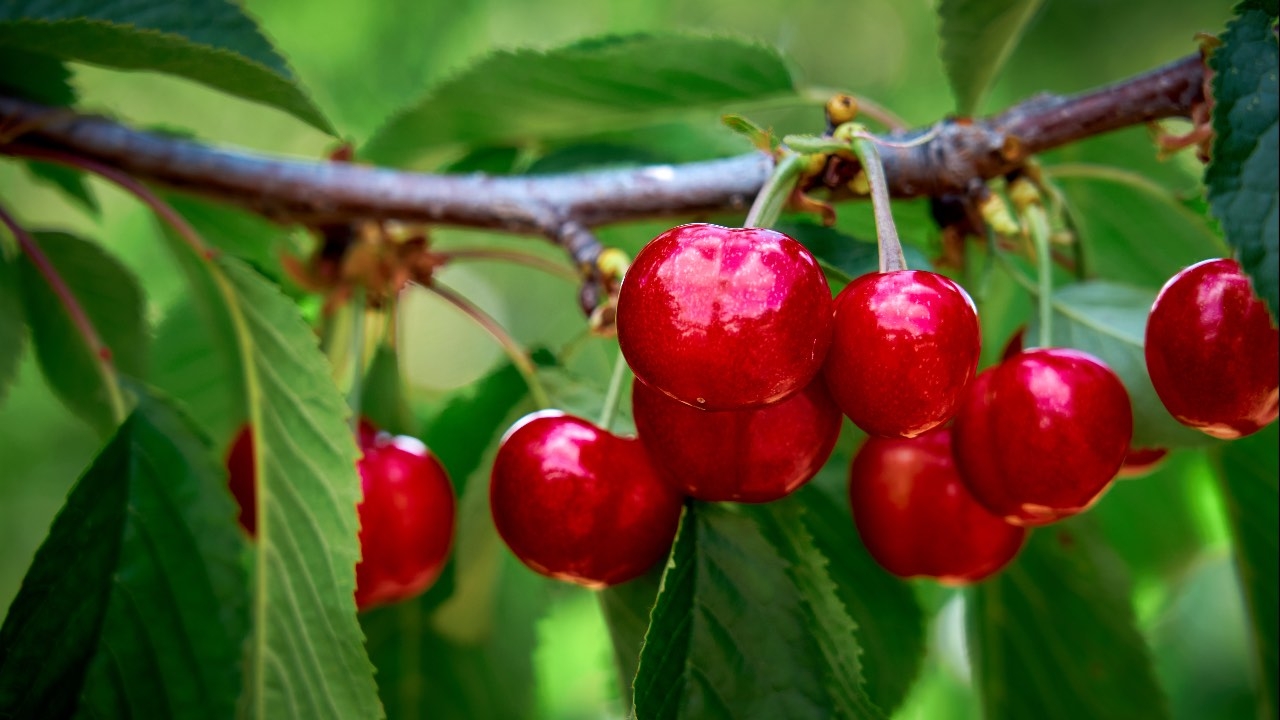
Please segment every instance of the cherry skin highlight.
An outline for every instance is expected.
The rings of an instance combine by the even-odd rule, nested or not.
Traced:
[[[973,498],[960,479],[952,457],[950,429],[939,428],[912,439],[868,437],[851,465],[849,492],[854,521],[865,546],[876,561],[888,571],[903,578],[928,577],[956,586],[981,580],[1004,568],[1018,553],[1028,532],[991,514]]]
[[[356,568],[356,603],[359,610],[409,599],[427,590],[441,574],[452,546],[456,516],[456,502],[453,487],[445,470],[436,458],[418,439],[384,433],[362,420],[357,438],[362,454],[357,466],[361,480],[363,497],[357,508],[362,558]],[[248,425],[238,433],[227,458],[230,488],[240,507],[239,522],[252,537],[256,535],[256,490],[253,443]]]
[[[766,407],[726,411],[704,411],[676,402],[637,379],[632,392],[633,412],[638,433],[663,478],[682,493],[700,500],[760,503],[781,499],[809,481],[829,458],[840,430],[841,416],[819,375],[802,391]]]
[[[947,421],[955,414],[966,387],[976,373],[981,343],[976,309],[969,295],[949,278],[932,272],[907,270],[863,275],[844,288],[834,301],[834,334],[824,368],[827,385],[842,412],[868,434],[895,437],[914,437]]]
[[[734,229],[706,224],[678,226],[656,237],[637,256],[625,275],[619,294],[617,314],[618,341],[624,357],[637,376],[656,389],[687,405],[709,410],[726,410],[765,405],[782,399],[804,388],[820,370],[831,340],[831,292],[817,261],[801,244],[783,234],[767,229]]]
[[[515,555],[530,568],[547,576],[593,588],[601,588],[638,577],[666,556],[673,542],[682,506],[682,496],[660,478],[641,441],[612,435],[587,421],[555,410],[530,414],[509,429],[499,448],[491,474],[490,503],[496,530]]]
[[[953,431],[955,460],[963,482],[979,503],[1008,522],[1025,526],[1044,525],[1085,510],[1104,492],[1123,464],[1132,435],[1133,417],[1128,394],[1118,377],[1101,361],[1086,353],[1062,348],[1026,350],[980,374],[972,384],[955,419]]]
[[[1170,279],[1158,294],[1149,316],[1145,341],[1146,364],[1155,390],[1170,414],[1182,423],[1219,439],[1233,439],[1249,435],[1276,420],[1280,403],[1280,332],[1273,326],[1265,304],[1254,295],[1249,280],[1234,260],[1220,259],[1193,264]]]

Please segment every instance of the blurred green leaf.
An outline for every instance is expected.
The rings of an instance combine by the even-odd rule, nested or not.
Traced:
[[[836,497],[813,483],[796,493],[796,501],[805,507],[804,523],[812,533],[817,549],[829,559],[828,570],[838,595],[857,627],[857,641],[862,650],[861,663],[867,695],[885,713],[891,713],[901,705],[918,677],[926,651],[927,627],[924,614],[910,584],[882,569],[866,551],[853,524],[846,493]],[[833,485],[844,489],[850,458],[840,453],[822,471],[842,475],[842,481]]]
[[[87,185],[84,172],[64,166],[35,161],[28,161],[24,164],[33,178],[57,188],[69,199],[83,209],[90,215],[96,217],[100,216],[100,209],[96,197]]]
[[[145,301],[137,282],[122,264],[96,244],[66,233],[37,232],[32,237],[84,312],[102,342],[111,352],[111,361],[117,371],[138,378],[145,378],[149,336],[145,315]],[[24,256],[18,264],[23,302],[40,366],[52,389],[67,406],[106,436],[116,427],[108,387],[99,369],[99,360],[86,344],[63,303],[29,258]]]
[[[148,70],[178,75],[240,97],[281,109],[331,135],[334,130],[299,85],[291,70],[239,4],[222,0],[194,0],[178,4],[149,0],[67,0],[53,4],[36,0],[12,0],[0,6],[0,47],[126,70]]]
[[[1257,655],[1258,676],[1261,693],[1259,717],[1273,717],[1280,704],[1280,692],[1276,686],[1280,677],[1280,620],[1277,616],[1280,600],[1278,572],[1280,568],[1280,510],[1280,432],[1273,421],[1269,426],[1253,436],[1228,443],[1222,448],[1220,458],[1224,491],[1230,516],[1236,561],[1250,618],[1253,650]]]
[[[630,167],[660,163],[660,159],[650,151],[644,148],[628,145],[603,142],[584,142],[566,145],[555,149],[541,156],[529,166],[525,173],[531,175],[565,173],[579,170]]]
[[[870,242],[857,239],[836,229],[808,222],[784,221],[775,224],[774,229],[795,239],[805,246],[818,260],[828,275],[834,274],[836,280],[847,283],[864,274],[878,270],[878,248],[874,241]]]
[[[246,396],[234,328],[225,307],[216,302],[217,296],[210,280],[197,275],[192,278],[193,288],[189,294],[169,308],[156,331],[150,361],[150,383],[173,398],[218,447],[226,447],[247,417]]]
[[[6,257],[3,245],[0,245],[0,403],[4,402],[10,387],[16,378],[26,346],[27,333],[25,315],[22,304],[22,298],[18,285],[17,262]]]
[[[262,217],[236,208],[185,195],[165,194],[165,200],[187,220],[206,242],[245,261],[270,279],[279,283],[285,279],[280,257],[285,253],[301,257],[306,249],[292,242],[287,231]]]
[[[986,718],[1096,719],[1167,718],[1166,701],[1154,675],[1148,649],[1134,622],[1128,578],[1122,563],[1104,543],[1087,517],[1051,527],[1035,529],[1018,558],[1006,570],[977,586],[968,597],[968,640],[975,678]]]
[[[724,37],[669,36],[630,36],[586,40],[546,52],[527,50],[501,52],[489,56],[464,72],[437,85],[426,97],[393,117],[361,150],[362,158],[378,163],[406,163],[429,148],[460,144],[497,145],[576,136],[654,122],[700,109],[715,110],[727,103],[769,98],[796,92],[788,66],[776,52],[762,45]]]
[[[71,492],[34,561],[0,631],[0,715],[7,717],[166,717],[223,718],[233,716],[240,693],[242,648],[248,634],[248,576],[241,564],[244,541],[235,520],[236,509],[202,437],[184,418],[160,400],[145,396]]]
[[[1134,415],[1133,447],[1164,447],[1203,446],[1216,442],[1209,436],[1184,426],[1173,419],[1155,393],[1146,366],[1144,347],[1146,323],[1156,292],[1105,281],[1088,281],[1064,286],[1053,294],[1052,345],[1079,349],[1100,358],[1119,376],[1129,393]],[[1036,337],[1039,319],[1033,316],[1028,328],[1028,337]]]
[[[1213,82],[1213,124],[1215,135],[1211,161],[1204,176],[1213,212],[1220,220],[1229,243],[1237,252],[1242,266],[1252,279],[1255,291],[1266,301],[1274,319],[1280,318],[1280,170],[1276,162],[1280,138],[1280,102],[1277,87],[1278,50],[1274,28],[1278,12],[1276,0],[1246,0],[1237,6],[1238,17],[1230,22],[1221,46],[1210,57],[1210,66],[1215,72]]]
[[[480,465],[485,451],[505,429],[504,423],[512,412],[527,395],[527,388],[523,379],[513,365],[505,363],[474,384],[454,395],[425,428],[424,440],[449,472],[459,496],[465,493],[467,480]]]
[[[822,557],[800,520],[801,510],[794,504],[783,510],[778,503],[755,507],[697,503],[686,508],[655,606],[635,681],[635,708],[638,719],[737,717],[747,708],[754,717],[884,717],[863,695],[852,622],[839,601]]]
[[[15,95],[48,105],[57,106],[71,106],[77,101],[77,94],[71,83],[71,73],[63,63],[54,58],[35,52],[28,52],[0,45],[0,68],[22,68],[22,72],[7,72],[0,76],[0,88]]]
[[[361,414],[369,419],[375,426],[392,434],[418,436],[418,422],[407,402],[407,390],[404,384],[396,348],[380,342],[366,371],[361,396]]]
[[[1019,40],[1028,23],[1042,4],[1042,0],[942,0],[938,7],[942,61],[956,101],[956,112],[964,117],[976,113],[982,99]]]
[[[606,588],[598,593],[600,604],[611,638],[616,666],[620,677],[619,685],[626,708],[632,706],[632,685],[635,679],[645,635],[649,627],[650,615],[660,588],[663,567],[657,566],[647,574],[628,582]]]

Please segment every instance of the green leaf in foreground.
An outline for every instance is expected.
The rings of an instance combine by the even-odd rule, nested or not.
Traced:
[[[63,63],[46,55],[0,46],[0,68],[22,68],[22,72],[6,72],[0,75],[0,90],[47,105],[60,106],[71,106],[77,101],[77,94],[70,82],[72,74]]]
[[[620,679],[619,685],[625,706],[632,705],[631,690],[636,674],[644,638],[649,626],[650,617],[661,583],[662,569],[659,565],[645,575],[628,582],[609,587],[597,593],[604,619],[608,628]]]
[[[1135,625],[1128,580],[1122,563],[1104,544],[1093,527],[1079,520],[1033,531],[1027,545],[1010,567],[976,587],[967,596],[969,651],[986,718],[1101,719],[1168,718],[1165,698],[1156,680],[1145,640]]]
[[[1278,51],[1274,30],[1277,8],[1275,0],[1247,0],[1238,7],[1239,16],[1230,22],[1222,44],[1212,55],[1214,109],[1213,126],[1215,133],[1211,162],[1206,169],[1205,180],[1213,214],[1219,219],[1229,243],[1236,251],[1244,271],[1252,278],[1255,291],[1266,301],[1274,319],[1280,318],[1280,172],[1276,160],[1280,138],[1280,113],[1277,84]]]
[[[240,692],[242,648],[248,633],[248,579],[240,561],[244,542],[220,471],[192,425],[160,400],[145,397],[75,486],[34,561],[0,631],[0,717],[155,717],[222,718],[233,717]]]
[[[956,101],[957,112],[961,115],[970,115],[977,111],[980,102],[1019,40],[1028,22],[1042,4],[1042,0],[942,0],[938,7],[942,61]]]
[[[662,718],[772,717],[801,718],[872,718],[884,716],[862,694],[853,624],[836,596],[825,562],[800,520],[799,506],[776,503],[753,508],[698,503],[686,509],[653,612],[634,686],[636,716],[642,720]]]
[[[16,262],[6,257],[3,245],[0,245],[0,403],[4,402],[8,391],[16,377],[26,346],[27,330],[21,295],[18,288]]]
[[[1181,425],[1168,412],[1155,393],[1146,366],[1144,347],[1146,322],[1155,296],[1155,292],[1104,281],[1089,281],[1065,286],[1053,294],[1052,341],[1054,345],[1079,349],[1103,360],[1121,379],[1129,394],[1134,414],[1133,446],[1138,447],[1167,447],[1204,446],[1216,442],[1207,435]],[[1033,316],[1028,329],[1028,337],[1037,337],[1037,319]]]
[[[464,72],[437,85],[427,96],[392,118],[361,150],[362,158],[377,163],[405,163],[429,149],[458,144],[475,146],[506,145],[534,140],[575,137],[663,120],[697,110],[718,110],[725,104],[794,94],[795,88],[788,66],[776,52],[760,44],[724,37],[668,36],[632,36],[583,41],[546,52],[524,50],[492,54]]]
[[[38,0],[13,0],[0,6],[0,47],[126,70],[148,70],[178,75],[243,98],[281,109],[329,134],[333,128],[301,88],[290,69],[239,4],[223,0],[198,0],[184,3],[136,2],[129,0],[69,0],[52,4]]]
[[[1259,687],[1261,693],[1259,717],[1273,717],[1280,706],[1280,692],[1276,686],[1280,677],[1280,624],[1277,614],[1280,609],[1277,572],[1280,567],[1280,516],[1280,469],[1277,424],[1272,425],[1253,436],[1232,442],[1222,448],[1220,459],[1225,494],[1230,517],[1235,555],[1251,624],[1253,649],[1257,655]]]
[[[102,342],[111,352],[110,360],[117,371],[138,378],[145,376],[149,332],[146,324],[144,298],[137,282],[122,264],[96,244],[65,233],[42,232],[33,234],[34,240],[84,312]],[[23,301],[41,369],[53,390],[67,406],[105,435],[115,427],[117,420],[112,407],[110,381],[100,370],[100,361],[72,320],[66,306],[31,260],[25,256],[18,264]]]

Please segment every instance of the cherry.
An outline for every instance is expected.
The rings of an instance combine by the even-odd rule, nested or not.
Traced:
[[[1128,450],[1134,422],[1128,394],[1118,377],[1100,360],[1083,352],[1061,348],[1027,350],[981,373],[970,387],[954,423],[954,454],[962,479],[974,497],[990,511],[1012,523],[1029,526],[1047,524],[1083,511],[1100,496],[1120,469]]]
[[[947,584],[963,584],[978,581],[1000,570],[1014,558],[1025,540],[1026,529],[1008,524],[977,503],[961,481],[953,460],[951,430],[938,428],[911,439],[868,437],[853,460],[850,473],[850,499],[856,527],[871,556],[886,570],[901,577],[929,576]]]
[[[638,433],[662,476],[684,494],[706,501],[768,502],[786,496],[811,479],[829,458],[840,430],[841,416],[819,376],[801,391],[780,402],[760,408],[724,411],[704,411],[676,402],[637,379],[632,389],[633,412]]]
[[[1151,310],[1146,331],[1145,352],[1147,366],[1153,386],[1166,408],[1179,422],[1218,438],[1233,439],[1252,434],[1276,419],[1280,405],[1280,332],[1273,326],[1265,304],[1254,295],[1248,278],[1233,259],[1207,260],[1184,269],[1169,280],[1158,294]]]
[[[860,428],[873,435],[913,437],[945,422],[955,414],[966,386],[975,376],[980,350],[980,332],[975,305],[964,289],[946,277],[932,272],[908,270],[864,275],[851,282],[834,300],[834,338],[824,366],[826,381],[839,408]]]
[[[798,242],[778,232],[760,228],[734,229],[708,224],[689,224],[670,229],[653,240],[639,253],[625,275],[619,293],[617,316],[618,341],[624,357],[637,376],[654,388],[687,405],[712,410],[738,409],[776,402],[805,387],[821,368],[831,339],[831,293],[815,258]]]
[[[1157,447],[1149,448],[1130,448],[1125,460],[1118,473],[1116,478],[1135,478],[1147,475],[1155,470],[1164,460],[1168,454],[1168,449]]]
[[[525,565],[542,574],[595,589],[634,579],[665,557],[675,537],[683,497],[661,480],[640,440],[618,437],[582,419],[557,411],[540,411],[522,418],[503,436],[491,473],[490,502],[495,528],[511,550]]]
[[[358,506],[362,559],[356,568],[357,584],[355,599],[360,610],[407,599],[422,593],[436,581],[446,562],[452,544],[456,511],[454,490],[446,472],[434,455],[418,439],[381,432],[367,422],[361,422],[357,439],[363,454],[357,465],[364,497]],[[251,536],[256,535],[256,490],[253,443],[248,425],[236,435],[227,462],[231,492],[240,505],[239,522]]]

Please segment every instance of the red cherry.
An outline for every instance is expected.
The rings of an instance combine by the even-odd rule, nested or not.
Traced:
[[[1153,304],[1146,331],[1145,357],[1152,384],[1165,407],[1180,422],[1217,438],[1233,439],[1252,434],[1276,419],[1280,405],[1280,332],[1272,324],[1267,308],[1253,293],[1249,281],[1233,259],[1208,260],[1184,269],[1165,284]]]
[[[850,473],[850,498],[854,519],[861,538],[873,558],[889,572],[902,577],[929,576],[949,585],[976,582],[1004,568],[1015,556],[1024,542],[1027,530],[1004,522],[977,503],[961,481],[951,454],[951,430],[939,428],[912,439],[868,437],[854,459]]]
[[[963,480],[978,502],[1010,523],[1030,526],[1047,524],[1083,511],[1102,494],[1123,464],[1132,434],[1133,420],[1128,394],[1118,377],[1101,360],[1082,352],[1061,348],[1027,350],[980,374],[972,385],[954,421],[954,456]]]
[[[821,380],[818,376],[803,390],[778,403],[759,408],[730,411],[704,411],[676,402],[637,379],[631,395],[637,432],[663,477],[684,494],[706,501],[769,502],[788,495],[812,478],[829,458],[840,430],[841,416]]]
[[[618,437],[584,420],[558,411],[544,411],[531,414],[516,423],[502,439],[492,470],[490,492],[491,511],[497,531],[515,555],[530,568],[544,575],[593,588],[605,587],[638,577],[666,556],[674,539],[683,498],[659,478],[642,443],[636,439]]]
[[[411,598],[426,590],[437,579],[446,562],[452,543],[457,508],[453,488],[444,468],[419,440],[405,436],[394,437],[377,431],[371,424],[361,421],[357,439],[363,453],[358,465],[364,497],[358,506],[362,558],[356,569],[357,583],[355,598],[359,610]],[[239,522],[251,536],[256,535],[256,489],[252,435],[247,425],[237,435],[227,459],[230,489],[240,506]]]
[[[1164,461],[1169,451],[1165,448],[1153,447],[1155,448],[1130,448],[1125,460],[1118,473],[1116,478],[1135,478],[1147,475],[1152,472]]]
[[[860,428],[873,435],[913,437],[935,427],[954,416],[966,386],[975,376],[980,350],[980,329],[973,301],[963,289],[948,278],[928,271],[906,271],[866,274],[852,281],[834,300],[834,338],[824,368],[827,384],[839,408]]]
[[[821,368],[831,337],[831,292],[817,261],[801,244],[783,234],[765,229],[733,229],[707,224],[692,224],[673,228],[654,239],[638,255],[625,276],[619,293],[617,316],[618,339],[623,355],[636,375],[656,389],[688,405],[711,410],[738,409],[775,402],[805,387]]]

